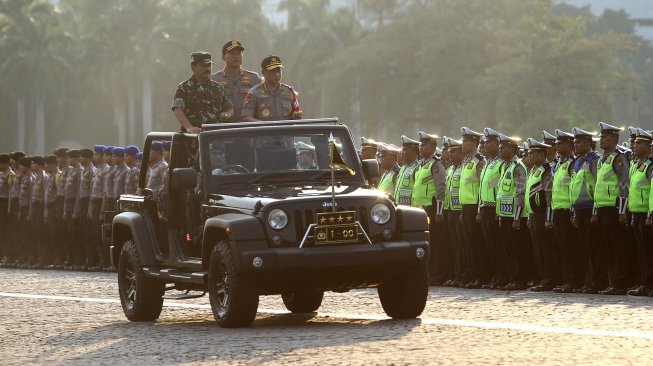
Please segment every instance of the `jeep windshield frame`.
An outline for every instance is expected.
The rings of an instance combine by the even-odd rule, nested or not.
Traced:
[[[352,175],[344,169],[336,169],[335,174],[336,181],[344,185],[357,185],[361,186],[365,184],[360,159],[355,149],[349,129],[343,125],[322,125],[290,125],[255,127],[243,127],[203,131],[198,135],[199,141],[200,167],[205,195],[218,194],[224,191],[243,191],[254,190],[263,185],[308,185],[327,184],[330,180],[330,176],[324,173],[330,170],[328,163],[324,166],[324,151],[320,149],[321,161],[318,169],[310,170],[271,170],[247,172],[239,168],[238,174],[228,174],[216,173],[215,159],[212,163],[211,152],[216,150],[215,144],[228,139],[244,139],[279,140],[289,136],[317,136],[320,144],[325,144],[328,148],[328,138],[332,135],[342,146],[342,158],[356,174]],[[218,159],[225,159],[224,154],[225,147],[220,147],[223,157]],[[226,166],[232,166],[227,162],[219,161]],[[321,147],[316,147],[316,155],[317,151]],[[258,159],[254,165],[258,166]],[[260,153],[255,151],[254,156]],[[250,148],[256,150],[255,146]]]

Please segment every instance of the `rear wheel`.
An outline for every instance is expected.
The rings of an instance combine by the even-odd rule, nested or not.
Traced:
[[[306,313],[315,312],[320,306],[323,299],[324,291],[304,291],[302,292],[282,294],[282,299],[286,308],[293,313]]]
[[[418,317],[423,311],[425,307],[428,295],[428,267],[424,264],[405,272],[399,277],[381,285],[378,289],[379,297],[383,308],[386,314],[392,318],[397,319],[408,319]]]
[[[221,327],[230,328],[249,326],[254,321],[257,311],[259,299],[252,279],[249,275],[237,272],[234,264],[230,246],[228,242],[220,242],[213,249],[209,265],[208,284],[208,290],[211,307],[215,320]]]
[[[143,272],[134,242],[130,240],[123,245],[120,255],[118,269],[118,285],[122,308],[127,318],[131,321],[152,321],[157,319],[162,311],[163,299],[163,295],[165,291],[165,283],[158,280],[146,277]]]

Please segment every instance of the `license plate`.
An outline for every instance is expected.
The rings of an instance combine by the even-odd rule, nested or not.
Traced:
[[[356,211],[345,211],[341,212],[317,213],[317,224],[315,230],[315,244],[339,243],[354,242],[358,241],[358,226],[356,223]]]

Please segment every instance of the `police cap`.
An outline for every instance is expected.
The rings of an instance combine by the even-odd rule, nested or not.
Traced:
[[[139,152],[139,148],[138,147],[134,145],[130,145],[125,148],[125,154],[130,156],[134,156]]]
[[[54,155],[49,155],[44,158],[46,164],[57,164],[57,157]]]
[[[103,145],[94,145],[94,149],[93,147],[94,152],[99,154],[103,154],[104,148],[107,146]]]
[[[69,149],[65,147],[61,147],[55,150],[54,150],[53,154],[57,157],[65,157],[67,156],[67,152]]]
[[[18,163],[22,166],[30,168],[32,160],[31,157],[27,156],[22,156],[24,157],[19,158]]]
[[[80,151],[76,149],[71,149],[66,152],[66,155],[70,158],[79,158],[80,156]]]
[[[230,51],[234,50],[235,49],[239,49],[242,51],[246,50],[245,49],[240,41],[236,40],[231,40],[229,41],[223,45],[222,49],[222,53],[223,55]]]
[[[42,167],[44,166],[45,162],[44,158],[41,156],[33,156],[31,159],[33,163]]]
[[[122,147],[115,147],[113,150],[112,155],[115,156],[124,156],[125,152],[125,149]]]
[[[9,163],[11,159],[10,155],[6,153],[2,153],[1,155],[0,153],[0,164],[7,164]]]
[[[10,158],[15,161],[18,161],[23,157],[27,155],[24,152],[20,151],[15,151],[10,154]]]
[[[279,57],[275,55],[271,55],[266,57],[262,60],[261,67],[263,69],[268,70],[272,70],[278,68],[284,68]]]
[[[92,158],[94,153],[93,150],[85,148],[80,150],[80,156],[83,158],[90,159]]]

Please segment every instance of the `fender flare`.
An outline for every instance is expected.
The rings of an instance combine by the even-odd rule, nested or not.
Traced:
[[[267,240],[265,231],[259,218],[251,215],[236,213],[229,213],[207,219],[204,225],[202,252],[202,261],[204,269],[208,269],[211,253],[215,244],[221,241],[228,240],[234,245],[240,242],[259,242],[262,248],[267,248]]]
[[[152,236],[148,229],[150,226],[145,222],[145,218],[139,213],[135,212],[122,212],[114,217],[112,225],[111,260],[112,264],[117,267],[121,249],[123,245],[126,241],[131,239],[134,241],[140,261],[142,266],[152,266],[158,263],[156,256],[155,247],[153,240],[156,240],[156,236]]]

